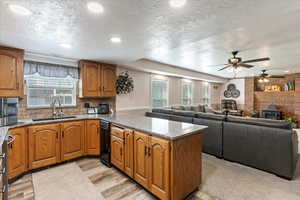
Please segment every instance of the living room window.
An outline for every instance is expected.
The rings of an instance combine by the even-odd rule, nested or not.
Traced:
[[[169,82],[168,79],[162,76],[152,76],[151,81],[151,99],[152,107],[156,108],[160,107],[164,107],[168,105],[168,94],[169,94],[168,90],[169,86]]]
[[[181,103],[185,105],[190,105],[194,102],[192,102],[193,96],[193,82],[189,80],[182,80],[181,85]]]
[[[211,87],[210,83],[206,82],[203,82],[203,104],[210,105],[211,105]]]

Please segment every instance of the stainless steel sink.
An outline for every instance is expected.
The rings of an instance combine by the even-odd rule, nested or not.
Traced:
[[[33,119],[33,121],[45,121],[54,120],[65,119],[69,119],[76,118],[76,116],[65,116],[63,117],[55,117],[43,118]]]

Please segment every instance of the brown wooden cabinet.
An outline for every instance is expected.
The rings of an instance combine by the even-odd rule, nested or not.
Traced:
[[[101,96],[104,97],[111,97],[116,96],[116,84],[115,86],[116,80],[116,67],[112,65],[104,64],[102,64],[102,68],[101,72],[102,76],[102,92]]]
[[[116,96],[116,85],[115,87],[116,79],[116,67],[112,65],[99,63],[92,61],[81,60],[79,63],[81,71],[80,76],[80,97],[112,97]]]
[[[154,137],[150,137],[149,144],[148,154],[149,158],[149,190],[154,194],[162,199],[168,199],[169,197],[169,183],[170,179],[169,175],[170,171],[170,151],[169,141],[161,139]]]
[[[83,156],[84,152],[84,132],[85,130],[84,125],[84,121],[75,121],[71,122],[61,123],[62,130],[61,128],[61,160],[64,161]]]
[[[9,156],[8,163],[8,178],[10,179],[15,177],[23,173],[27,170],[27,150],[27,146],[26,133],[25,128],[17,128],[9,131],[9,133],[15,137],[14,141],[13,142],[8,148],[8,158]]]
[[[134,158],[135,162],[134,171],[134,179],[154,194],[161,199],[169,199],[169,186],[170,178],[169,180],[170,166],[170,154],[169,150],[170,148],[169,141],[161,139],[139,132],[135,132],[134,137]]]
[[[33,169],[51,165],[56,163],[59,162],[60,158],[60,128],[59,124],[51,124],[49,125],[42,125],[32,126],[28,128],[29,138],[29,169]]]
[[[87,120],[86,123],[86,153],[89,155],[99,155],[100,153],[100,121],[98,120]]]
[[[124,172],[129,176],[132,178],[133,178],[134,172],[134,154],[133,156],[134,150],[134,143],[133,145],[134,138],[134,134],[132,130],[126,129],[125,128],[124,135]]]
[[[23,97],[23,75],[24,77],[23,68],[23,62],[24,52],[23,50],[5,47],[0,46],[0,97]]]
[[[122,170],[124,170],[124,140],[121,138],[117,137],[113,135],[111,137],[111,163],[118,168]]]
[[[135,132],[134,135],[134,179],[139,183],[146,188],[148,188],[149,182],[149,164],[148,149],[148,145],[149,135],[138,132]]]

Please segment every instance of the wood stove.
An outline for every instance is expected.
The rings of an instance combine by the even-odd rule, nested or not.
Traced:
[[[276,105],[272,104],[268,106],[267,109],[263,110],[262,111],[262,118],[272,119],[277,120],[281,120],[282,118],[282,112],[278,109]]]

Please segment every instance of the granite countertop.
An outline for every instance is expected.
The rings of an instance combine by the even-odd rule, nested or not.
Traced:
[[[32,119],[20,120],[18,124],[10,126],[0,127],[0,144],[2,144],[5,137],[10,128],[14,128],[32,125],[45,124],[70,121],[81,120],[93,119],[100,120],[105,120],[118,125],[138,131],[144,132],[155,136],[170,140],[176,140],[189,135],[198,133],[202,130],[208,127],[205,126],[186,123],[173,121],[162,119],[147,117],[143,115],[139,115],[127,113],[128,114],[121,114],[117,113],[115,114],[110,114],[104,115],[96,114],[76,115],[76,118],[61,119],[40,121],[33,121]]]

